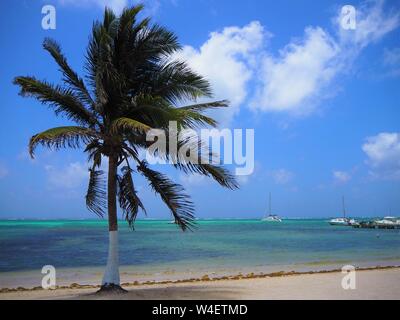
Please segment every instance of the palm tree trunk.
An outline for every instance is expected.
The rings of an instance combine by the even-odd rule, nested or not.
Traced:
[[[118,242],[118,233],[117,210],[116,200],[117,184],[117,160],[114,156],[110,156],[109,159],[108,182],[108,212],[109,234],[109,248],[107,264],[105,272],[103,277],[102,284],[102,288],[111,288],[120,287],[119,263]]]

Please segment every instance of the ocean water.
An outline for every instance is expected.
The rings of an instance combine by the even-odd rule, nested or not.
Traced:
[[[229,270],[275,268],[279,270],[282,265],[294,270],[299,265],[313,266],[350,264],[397,265],[400,260],[400,230],[377,230],[330,226],[326,220],[308,220],[285,220],[281,223],[271,223],[254,220],[201,220],[197,222],[198,228],[193,232],[181,232],[176,226],[165,221],[146,220],[136,222],[135,231],[130,231],[125,222],[120,221],[120,265],[133,267],[137,272],[175,270]],[[83,220],[79,221],[63,220],[44,221],[12,220],[1,220],[0,225],[0,272],[38,270],[44,265],[53,265],[60,268],[103,267],[106,262],[108,242],[107,222],[102,220]]]

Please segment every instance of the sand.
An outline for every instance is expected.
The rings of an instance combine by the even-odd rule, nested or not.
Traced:
[[[400,268],[384,268],[371,270],[360,270],[356,272],[356,290],[344,290],[341,285],[344,275],[338,271],[307,274],[301,274],[283,275],[277,274],[270,276],[242,278],[225,280],[210,280],[206,279],[192,282],[143,284],[137,285],[130,284],[125,286],[129,293],[121,295],[96,295],[97,288],[93,287],[81,288],[61,288],[54,290],[45,290],[41,289],[31,290],[20,290],[0,293],[0,299],[134,299],[180,299],[236,299],[240,300],[253,299],[333,299],[337,300],[346,299],[383,299],[400,300]]]

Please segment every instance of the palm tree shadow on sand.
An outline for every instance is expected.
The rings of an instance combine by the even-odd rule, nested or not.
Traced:
[[[241,295],[240,287],[225,286],[221,285],[210,287],[191,285],[180,285],[178,286],[169,286],[154,288],[150,287],[142,288],[129,288],[125,294],[111,293],[105,292],[101,294],[97,293],[83,294],[78,299],[90,300],[95,299],[126,300],[166,300],[164,299],[173,300],[201,300],[240,299]]]

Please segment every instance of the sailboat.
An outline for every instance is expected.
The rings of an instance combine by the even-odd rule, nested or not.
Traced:
[[[282,220],[279,216],[275,215],[272,214],[271,207],[271,193],[269,193],[269,214],[268,216],[264,216],[261,220],[263,221],[270,222],[282,222]]]
[[[342,200],[343,216],[342,218],[335,218],[330,220],[329,223],[330,225],[341,226],[350,226],[356,223],[357,222],[353,219],[346,218],[346,211],[345,207],[344,196],[342,196]]]

